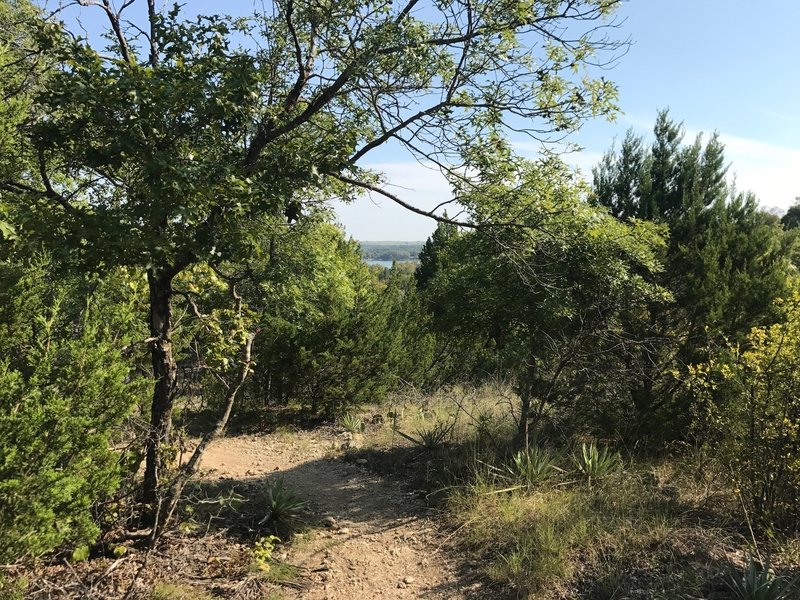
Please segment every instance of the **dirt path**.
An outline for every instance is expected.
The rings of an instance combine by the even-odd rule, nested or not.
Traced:
[[[304,590],[286,591],[284,597],[315,600],[358,600],[372,598],[407,598],[452,599],[475,597],[478,592],[477,583],[466,581],[458,572],[457,565],[440,547],[443,536],[435,521],[435,513],[397,484],[374,475],[365,464],[358,465],[331,456],[342,440],[330,434],[300,432],[284,435],[231,437],[217,441],[208,449],[203,460],[203,469],[209,471],[208,478],[256,479],[281,473],[294,491],[308,501],[313,519],[332,525],[313,533],[295,545],[286,560],[304,568]]]

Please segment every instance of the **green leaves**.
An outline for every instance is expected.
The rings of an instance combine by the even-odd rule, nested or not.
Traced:
[[[46,258],[38,257],[23,265],[0,263],[0,403],[0,528],[4,533],[0,546],[0,561],[11,562],[22,557],[34,557],[63,545],[74,545],[73,561],[88,558],[88,543],[93,542],[98,532],[91,510],[96,501],[114,492],[120,481],[119,455],[110,449],[111,436],[139,398],[141,380],[131,377],[132,364],[121,357],[121,348],[138,334],[131,326],[136,304],[127,291],[123,277],[89,282],[61,277]],[[83,293],[93,288],[89,301]]]

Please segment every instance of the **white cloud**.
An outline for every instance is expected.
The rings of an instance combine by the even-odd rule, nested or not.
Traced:
[[[433,219],[415,213],[376,193],[362,195],[352,204],[335,203],[334,208],[338,219],[344,226],[349,235],[360,240],[373,240],[412,241],[425,240],[437,226]],[[387,182],[383,187],[403,201],[428,212],[440,203],[451,198],[450,187],[443,175],[437,170],[416,162],[387,162],[363,165],[364,167],[384,174]]]
[[[800,196],[800,148],[793,148],[720,132],[719,137],[725,148],[725,155],[729,165],[729,181],[734,182],[739,191],[752,191],[757,197],[761,205],[766,208],[777,208],[784,210],[793,204],[795,197]],[[697,132],[687,131],[687,139],[693,139]]]

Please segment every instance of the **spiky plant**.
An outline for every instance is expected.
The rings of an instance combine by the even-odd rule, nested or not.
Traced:
[[[511,461],[505,466],[512,479],[524,485],[529,488],[542,483],[552,477],[558,472],[563,471],[557,466],[556,456],[548,449],[534,446],[526,450],[522,450],[513,455]]]
[[[418,427],[415,431],[415,436],[408,435],[397,429],[397,433],[421,448],[426,451],[431,452],[435,451],[445,443],[451,434],[455,424],[453,423],[440,422],[426,428]]]
[[[339,420],[339,425],[344,429],[352,433],[359,433],[365,431],[365,424],[362,419],[349,413],[342,416]]]
[[[301,513],[307,503],[299,498],[286,484],[283,477],[279,476],[268,480],[261,489],[260,498],[261,507],[265,514],[258,525],[270,524],[277,530],[278,528],[291,529],[299,522]]]
[[[592,442],[588,444],[583,443],[580,452],[573,454],[573,460],[577,473],[586,479],[590,485],[596,480],[606,476],[618,468],[622,462],[621,456],[618,452],[612,451],[606,446],[599,447],[596,443]]]
[[[800,594],[800,577],[791,578],[774,574],[770,568],[770,557],[768,556],[763,566],[758,564],[749,553],[746,567],[744,572],[732,571],[726,582],[734,600],[787,600],[797,598]]]

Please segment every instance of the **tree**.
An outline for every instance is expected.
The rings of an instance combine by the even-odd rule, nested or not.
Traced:
[[[552,159],[523,165],[518,178],[503,185],[493,183],[471,199],[479,221],[483,212],[526,226],[484,228],[450,237],[449,247],[439,249],[446,255],[459,257],[458,261],[444,261],[429,281],[426,296],[440,310],[434,314],[434,327],[457,338],[480,340],[480,345],[492,347],[496,368],[513,381],[521,401],[518,423],[519,442],[527,446],[530,423],[538,424],[547,408],[562,407],[570,389],[575,389],[577,372],[603,369],[611,354],[627,343],[619,317],[625,308],[664,298],[661,289],[647,282],[647,276],[658,268],[654,250],[662,243],[657,229],[643,222],[625,224],[584,201],[584,189],[562,162]]]
[[[687,365],[708,360],[711,348],[727,338],[740,341],[752,326],[767,323],[774,316],[773,300],[785,292],[791,241],[759,209],[754,195],[731,190],[726,183],[725,149],[715,134],[704,145],[700,135],[692,145],[683,145],[683,129],[663,110],[657,117],[652,145],[648,148],[643,139],[629,131],[617,153],[612,149],[594,170],[593,202],[608,208],[619,220],[644,219],[669,227],[669,241],[663,256],[665,267],[656,280],[672,292],[675,301],[668,305],[658,304],[628,315],[628,326],[641,339],[650,341],[628,358],[629,368],[638,371],[641,377],[631,382],[630,397],[642,424],[656,426],[665,433],[657,414],[666,409],[672,412],[678,430],[687,431],[683,420],[689,416],[686,403],[691,402],[677,373],[684,373]]]
[[[796,198],[794,203],[781,218],[780,221],[784,228],[788,230],[794,229],[800,226],[800,199]]]
[[[269,256],[251,262],[251,276],[242,291],[252,309],[259,314],[262,332],[257,339],[256,365],[250,393],[264,403],[284,404],[294,400],[308,407],[314,415],[335,416],[367,400],[380,400],[388,390],[397,387],[400,366],[411,349],[405,350],[406,330],[415,324],[404,313],[404,293],[391,274],[385,284],[378,284],[361,258],[357,242],[346,240],[344,232],[320,215],[319,220],[308,218],[291,230],[275,236],[271,242]]]
[[[0,182],[4,202],[12,202],[22,234],[60,242],[56,246],[77,269],[100,270],[119,264],[145,271],[149,288],[149,335],[154,383],[143,493],[146,501],[155,502],[161,484],[162,446],[169,441],[178,380],[173,345],[173,281],[193,263],[220,263],[249,244],[246,231],[253,220],[284,221],[303,217],[304,207],[335,195],[351,198],[357,189],[374,191],[427,215],[379,187],[379,177],[358,166],[372,150],[390,143],[443,169],[451,179],[465,183],[464,168],[491,160],[505,144],[502,133],[509,123],[541,139],[576,128],[585,118],[613,111],[615,91],[611,82],[586,76],[586,66],[605,59],[597,54],[619,48],[598,24],[619,4],[614,0],[549,0],[534,3],[485,0],[421,5],[415,0],[396,5],[389,0],[343,2],[276,0],[265,12],[250,19],[230,19],[218,16],[183,18],[178,5],[163,14],[148,0],[144,22],[133,22],[130,1],[116,10],[111,2],[67,3],[66,8],[89,4],[106,17],[110,47],[99,49],[54,21],[36,17],[31,24],[37,41],[32,50],[55,58],[56,65],[19,135],[24,135],[33,169]]]

